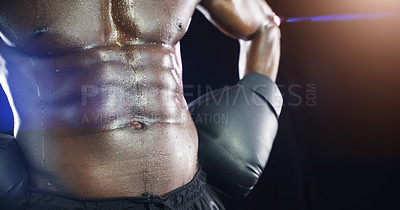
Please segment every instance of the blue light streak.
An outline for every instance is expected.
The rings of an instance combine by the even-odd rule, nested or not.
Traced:
[[[298,17],[288,18],[281,18],[286,22],[292,23],[297,22],[302,22],[306,21],[317,22],[340,21],[347,21],[363,19],[376,19],[394,17],[400,15],[400,12],[390,12],[386,13],[365,13],[345,14],[336,14],[332,15],[314,16]]]

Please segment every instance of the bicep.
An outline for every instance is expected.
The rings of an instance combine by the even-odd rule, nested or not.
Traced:
[[[252,35],[256,33],[262,26],[270,24],[273,22],[274,13],[264,0],[202,0],[202,1],[197,8],[205,15],[207,19],[220,29],[224,33],[236,39],[250,39]]]

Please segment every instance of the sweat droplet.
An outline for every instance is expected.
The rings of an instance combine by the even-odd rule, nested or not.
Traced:
[[[47,26],[43,26],[43,27],[38,28],[33,31],[32,35],[37,38],[42,36],[48,33],[49,32],[49,28]]]
[[[183,23],[179,21],[177,24],[177,26],[179,30],[183,30]]]
[[[57,73],[61,71],[58,69],[55,70]]]

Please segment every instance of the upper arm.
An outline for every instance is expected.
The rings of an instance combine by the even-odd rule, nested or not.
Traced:
[[[203,0],[197,7],[206,17],[210,21],[222,31],[226,34],[234,38],[247,40],[263,26],[275,23],[273,21],[274,13],[272,10],[264,0]]]

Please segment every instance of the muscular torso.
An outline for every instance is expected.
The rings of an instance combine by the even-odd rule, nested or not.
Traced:
[[[145,192],[162,195],[189,182],[197,170],[197,134],[184,100],[182,86],[179,41],[185,33],[198,0],[114,0],[34,1],[11,0],[0,2],[0,29],[3,40],[0,45],[0,78],[13,108],[17,131],[17,139],[28,162],[33,187],[65,192],[80,196],[94,197],[138,196]]]

